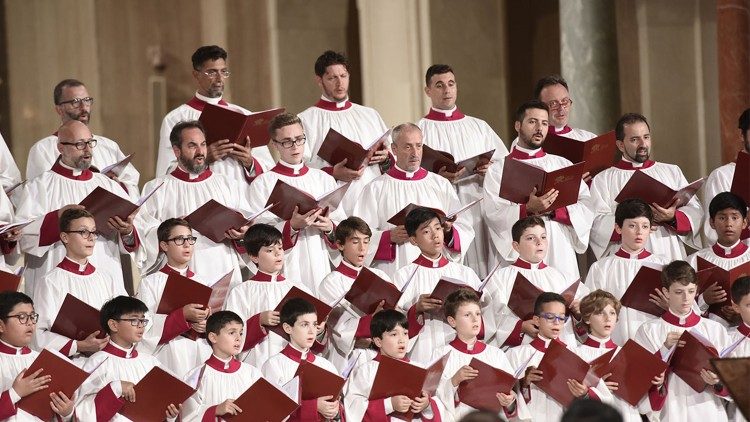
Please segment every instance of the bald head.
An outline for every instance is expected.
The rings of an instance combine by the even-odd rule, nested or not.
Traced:
[[[88,169],[91,164],[92,155],[95,144],[92,134],[87,125],[77,120],[69,120],[62,125],[58,130],[58,150],[61,155],[61,162],[70,167],[80,170]],[[94,141],[93,145],[91,141]]]

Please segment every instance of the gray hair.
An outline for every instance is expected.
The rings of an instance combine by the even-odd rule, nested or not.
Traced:
[[[421,129],[416,125],[410,122],[406,122],[398,125],[392,129],[391,140],[395,143],[400,136],[402,132],[409,132],[415,130],[422,134]]]

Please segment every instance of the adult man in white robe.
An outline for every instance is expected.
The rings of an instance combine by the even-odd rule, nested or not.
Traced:
[[[410,203],[441,210],[447,213],[459,209],[461,204],[455,191],[448,180],[421,168],[423,138],[421,128],[411,123],[404,123],[394,128],[392,134],[395,163],[388,171],[371,182],[364,188],[355,206],[353,214],[363,219],[372,229],[371,245],[366,262],[372,266],[385,272],[389,277],[393,277],[398,269],[414,261],[420,255],[419,248],[410,243],[404,226],[395,226],[387,221]],[[459,263],[463,261],[464,255],[474,239],[474,230],[469,216],[465,213],[459,213],[455,222],[445,221],[443,227],[445,234],[445,246],[442,253],[446,258]]]
[[[177,165],[170,140],[170,135],[173,128],[178,122],[198,120],[206,104],[219,105],[244,114],[252,114],[249,110],[227,102],[222,98],[226,79],[231,75],[227,63],[227,52],[219,46],[212,45],[199,47],[191,57],[193,69],[192,74],[198,88],[193,98],[168,113],[164,118],[161,126],[155,177],[170,173]],[[249,183],[254,177],[273,166],[274,162],[267,147],[253,148],[232,143],[228,140],[222,140],[209,145],[206,159],[214,173],[223,175],[233,180],[245,180]]]
[[[21,181],[21,174],[9,149],[7,144],[0,133],[0,186],[4,189],[10,188]]]
[[[317,155],[320,148],[328,132],[332,128],[346,137],[366,147],[381,136],[388,129],[376,110],[349,101],[349,64],[345,55],[328,50],[317,59],[315,64],[316,82],[321,90],[321,97],[317,103],[299,114],[308,140],[305,146],[305,160],[311,167],[324,170],[340,183],[352,182],[343,200],[343,210],[350,216],[356,201],[365,185],[381,174],[379,165],[389,158],[387,149],[378,150],[367,164],[357,170],[348,169],[344,163],[327,163]]]
[[[431,108],[428,114],[419,121],[418,125],[423,131],[425,145],[434,149],[450,153],[457,162],[495,149],[494,160],[501,159],[507,155],[508,151],[502,140],[486,122],[480,119],[463,114],[456,105],[458,87],[453,69],[449,65],[437,64],[429,67],[425,77],[425,92],[431,101]],[[475,240],[467,251],[466,265],[474,269],[480,277],[485,277],[494,263],[491,261],[489,229],[481,216],[481,207],[473,207],[469,212],[475,232]],[[483,184],[485,175],[490,163],[477,167],[475,176],[462,177],[464,171],[453,173],[443,170],[439,174],[449,180],[456,189],[460,202],[465,204],[484,196]]]
[[[548,208],[556,199],[559,192],[553,188],[547,192],[531,191],[528,201],[524,204],[513,203],[499,196],[505,159],[492,163],[485,177],[484,187],[485,199],[482,203],[483,212],[489,226],[494,249],[500,259],[509,265],[516,260],[518,254],[512,247],[511,228],[516,221],[529,215],[540,215],[545,222],[549,245],[547,263],[564,274],[567,280],[576,280],[580,275],[575,253],[583,253],[588,245],[590,225],[593,217],[591,212],[582,204],[589,198],[589,190],[584,182],[580,182],[578,202],[558,209]],[[515,128],[518,134],[518,144],[512,148],[509,157],[551,171],[573,165],[570,161],[562,157],[546,153],[543,149],[543,143],[548,131],[549,114],[547,104],[533,100],[521,105],[516,112]]]
[[[55,111],[60,117],[62,125],[71,120],[76,120],[88,126],[90,121],[94,98],[90,96],[85,85],[80,81],[73,79],[65,79],[57,84],[53,91],[53,98],[55,106]],[[58,141],[58,131],[36,142],[29,151],[26,169],[26,178],[30,180],[49,170],[58,158],[60,154],[57,147]],[[99,170],[123,160],[126,156],[115,141],[100,135],[92,135],[96,142],[96,148],[92,148],[91,170],[97,169]],[[140,175],[132,164],[128,164],[119,176],[107,175],[120,184],[127,191],[131,198],[137,199],[139,192],[138,186]]]
[[[92,145],[96,142],[87,126],[83,123],[76,120],[70,120],[63,124],[58,131],[58,150],[62,156],[48,171],[26,183],[20,193],[16,215],[16,220],[35,220],[24,229],[20,242],[20,250],[25,253],[26,270],[24,274],[26,294],[33,295],[35,284],[57,265],[65,255],[65,249],[60,240],[58,220],[64,209],[81,206],[76,205],[97,187],[101,187],[118,196],[128,198],[127,193],[118,183],[101,174],[92,172],[89,168],[92,161]],[[146,223],[137,213],[124,220],[119,217],[110,218],[109,223],[116,232],[116,239],[108,236],[99,236],[94,245],[94,251],[90,261],[95,267],[103,271],[108,270],[119,285],[123,285],[123,276],[120,265],[120,254],[131,253],[139,249],[140,243],[138,232],[134,226],[134,220],[142,228]]]
[[[596,175],[591,182],[591,195],[586,202],[587,206],[595,215],[590,238],[590,245],[597,259],[611,254],[619,249],[619,237],[615,231],[615,210],[617,206],[615,199],[635,171],[640,171],[673,189],[677,190],[689,184],[678,166],[650,160],[652,141],[648,121],[644,116],[634,113],[629,113],[622,116],[616,124],[616,144],[623,158],[613,166]],[[654,254],[660,255],[670,260],[686,259],[686,253],[684,244],[700,250],[700,229],[704,212],[697,198],[693,197],[687,204],[674,203],[665,208],[656,204],[650,204],[654,215],[654,222],[657,226],[656,230],[652,230],[645,248]]]

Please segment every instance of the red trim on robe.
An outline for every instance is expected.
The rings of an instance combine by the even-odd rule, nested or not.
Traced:
[[[567,207],[560,207],[562,208],[554,209],[553,220],[557,222],[565,225],[572,226],[572,222]]]
[[[391,242],[391,236],[390,229],[382,233],[374,259],[377,260],[389,262],[393,262],[396,257],[396,244]]]
[[[178,166],[170,174],[179,180],[186,182],[193,183],[202,181],[207,179],[212,176],[212,172],[208,166],[202,173],[196,176],[198,177],[191,178],[189,173],[188,173],[183,170]]]
[[[131,253],[138,249],[139,248],[141,244],[137,229],[134,225],[133,228],[132,233],[133,239],[133,243],[132,245],[128,245],[123,242],[123,246],[126,251]],[[119,236],[122,238],[122,235]]]
[[[61,156],[59,156],[57,160],[53,165],[51,171],[71,180],[83,181],[87,181],[93,179],[93,172],[89,169],[85,169],[80,172],[82,173],[77,176],[73,174],[73,170],[63,167],[60,162]]]
[[[0,420],[6,420],[17,414],[17,408],[12,402],[9,391],[10,390],[2,391],[2,395],[0,395]]]
[[[65,356],[70,356],[73,340],[70,340],[58,351]]]
[[[739,324],[738,329],[739,333],[746,337],[750,337],[750,327],[746,324],[743,322]]]
[[[183,308],[178,308],[169,313],[165,321],[162,335],[158,343],[159,344],[165,344],[190,329],[190,323],[184,318]]]
[[[411,178],[408,177],[406,172],[400,170],[394,165],[388,170],[386,174],[387,174],[395,179],[400,180],[416,181],[426,178],[429,172],[423,168],[420,168],[414,172]]]
[[[546,152],[541,148],[537,149],[534,154],[529,154],[514,147],[507,156],[509,156],[514,159],[521,160],[525,160],[537,158],[541,158],[546,156]]]
[[[590,347],[595,348],[605,348],[610,349],[617,348],[617,345],[610,339],[603,343],[590,337],[587,337],[583,344]]]
[[[676,210],[674,215],[675,219],[675,223],[674,226],[668,226],[673,228],[676,233],[680,235],[685,235],[691,233],[692,229],[692,226],[688,217],[680,210]]]
[[[365,315],[359,319],[357,328],[355,334],[355,338],[359,339],[362,338],[371,338],[370,326],[372,319],[372,315]]]
[[[57,267],[74,274],[79,275],[90,275],[94,273],[96,269],[90,262],[87,262],[83,270],[81,272],[79,264],[71,260],[66,257],[64,257],[62,261],[58,263]]]
[[[413,263],[423,267],[430,268],[440,268],[444,267],[449,263],[448,259],[441,255],[437,262],[437,265],[435,265],[435,262],[421,254],[413,261]]]
[[[270,171],[283,175],[291,177],[297,177],[305,175],[309,172],[309,168],[305,164],[300,168],[299,173],[295,174],[293,169],[289,167],[284,165],[279,162]]]
[[[274,276],[259,270],[259,271],[254,274],[249,280],[263,282],[286,281],[285,277],[281,274],[276,275],[274,281]]]
[[[458,351],[467,354],[472,354],[470,355],[478,354],[482,352],[487,348],[486,344],[482,342],[477,340],[474,345],[473,349],[469,349],[467,344],[461,340],[457,337],[448,344],[452,347]]]
[[[166,264],[158,271],[167,275],[172,274],[181,274],[173,268]],[[185,274],[185,277],[190,278],[194,277],[195,273],[188,268]]]
[[[0,239],[0,251],[1,251],[3,255],[7,255],[13,252],[15,249],[17,245],[17,241],[10,241],[6,239]]]
[[[407,318],[409,326],[408,332],[409,338],[416,337],[420,332],[424,326],[424,322],[420,322],[416,310],[416,303],[408,310],[407,314]]]
[[[58,209],[50,212],[45,215],[40,228],[39,246],[48,246],[53,244],[60,240],[59,221]]]
[[[246,321],[246,327],[247,331],[244,344],[242,350],[245,351],[249,350],[261,342],[269,333],[266,329],[261,326],[260,321],[260,314],[256,314]]]
[[[453,246],[448,246],[448,242],[444,242],[447,248],[452,251],[458,253],[462,252],[461,251],[461,245],[460,236],[458,230],[453,226],[451,233]]]
[[[374,400],[368,400],[368,406],[363,418],[363,422],[387,422],[389,419],[385,412],[385,399],[376,399]]]
[[[594,389],[589,387],[588,391],[587,391],[589,399],[597,400],[598,401],[602,401],[596,393]]]
[[[717,243],[712,246],[712,250],[717,257],[728,258],[736,258],[740,256],[746,252],[750,247],[744,243],[740,241],[736,246],[731,249],[729,254],[725,253],[725,248]]]
[[[427,115],[424,116],[425,119],[437,121],[454,121],[463,119],[465,116],[459,109],[457,105],[449,117],[445,112],[431,108]]]
[[[322,415],[319,415],[317,411],[317,399],[311,399],[309,400],[302,400],[300,405],[289,417],[288,421],[290,422],[295,421],[306,422],[323,421]]]
[[[97,393],[95,397],[96,419],[98,421],[109,421],[114,417],[125,404],[125,398],[116,397],[110,383]]]
[[[286,221],[282,229],[282,246],[285,251],[293,248],[296,244],[299,237],[299,232],[292,234],[292,230],[290,221]]]
[[[523,337],[522,326],[523,321],[519,320],[510,334],[505,341],[502,346],[515,347],[521,345]]]
[[[325,100],[321,98],[316,102],[314,106],[328,111],[341,111],[346,110],[352,107],[352,103],[348,99],[344,101],[344,107],[338,107],[337,104],[342,102],[334,102]]]
[[[354,279],[359,275],[359,271],[353,268],[348,265],[342,260],[342,262],[336,267],[335,271],[339,272],[340,273],[349,278]]]
[[[225,363],[212,354],[206,361],[205,364],[218,371],[224,373],[233,373],[239,370],[241,366],[241,362],[240,362],[235,358],[230,359],[228,363],[228,368],[225,368]]]
[[[29,347],[25,346],[21,347],[20,349],[18,348],[12,347],[0,342],[0,353],[10,355],[19,355],[18,351],[20,350],[22,356],[23,355],[31,353],[31,349]]]
[[[130,359],[138,357],[138,352],[134,346],[129,357],[127,354],[127,352],[115,346],[111,343],[108,343],[102,350],[102,351],[121,358]]]
[[[217,418],[216,413],[216,412],[218,405],[215,405],[210,407],[205,411],[201,420],[203,422],[215,422]]]
[[[691,311],[691,313],[687,316],[684,324],[681,324],[678,317],[673,314],[669,311],[667,311],[660,317],[665,321],[673,325],[683,327],[692,327],[698,324],[701,320],[700,316]]]
[[[329,248],[335,250],[337,249],[337,245],[334,238],[334,241],[329,240],[328,236],[326,234],[322,233],[321,232],[321,236],[328,247]],[[332,222],[332,230],[331,234],[334,234],[336,228],[336,224]]]
[[[614,255],[622,258],[629,259],[637,259],[639,260],[644,259],[652,255],[651,253],[644,248],[636,257],[630,256],[632,255],[621,248],[616,251]]]
[[[301,363],[302,359],[302,352],[298,350],[291,346],[291,344],[287,344],[281,351],[280,353],[296,363]],[[314,362],[316,358],[314,354],[311,350],[306,353],[305,360],[308,362]]]
[[[668,390],[666,379],[666,373],[665,378],[663,385],[664,389],[664,394],[660,393],[659,389],[656,385],[652,385],[648,392],[649,402],[651,409],[657,412],[661,410],[666,402]]]
[[[207,102],[194,96],[186,103],[184,103],[188,106],[202,112],[205,107],[206,104],[208,104]],[[225,106],[225,107],[230,105],[227,102],[222,99],[220,99],[218,103],[220,105]]]
[[[549,131],[554,134],[559,135],[567,134],[568,133],[572,131],[572,128],[567,125],[563,126],[563,128],[558,131],[554,125],[550,125],[549,127]]]
[[[657,162],[650,160],[646,160],[641,167],[636,167],[630,162],[625,160],[621,160],[613,165],[613,167],[624,170],[640,170],[652,167]]]
[[[528,269],[532,269],[532,264],[523,260],[523,259],[519,258],[511,265],[521,268]],[[538,264],[538,268],[536,268],[540,270],[543,269],[547,267],[547,266],[543,261]]]
[[[254,180],[254,179],[263,174],[263,170],[261,165],[259,161],[253,156],[253,169],[254,175],[251,175],[247,168],[243,168],[244,172],[245,181],[250,185]]]
[[[321,170],[332,177],[333,177],[333,166],[324,166],[326,167],[322,167]]]

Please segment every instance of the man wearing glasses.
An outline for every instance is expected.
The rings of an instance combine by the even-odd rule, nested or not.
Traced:
[[[65,79],[57,84],[53,91],[53,98],[56,112],[60,117],[62,125],[71,120],[78,121],[88,126],[94,102],[94,98],[90,96],[84,84],[80,81],[73,79]],[[27,161],[26,178],[30,180],[49,170],[55,163],[60,155],[57,147],[58,139],[58,131],[36,142],[30,149]],[[100,135],[92,135],[95,142],[91,161],[92,169],[103,169],[124,159],[125,155],[115,141]],[[138,186],[140,175],[133,165],[129,163],[118,177],[113,174],[106,175],[123,185],[132,199],[137,199],[139,195]]]
[[[170,141],[170,134],[174,126],[180,122],[198,120],[206,104],[220,105],[245,114],[252,114],[249,110],[227,102],[222,98],[226,82],[231,73],[227,63],[227,52],[219,46],[213,45],[199,47],[192,56],[192,75],[198,87],[193,98],[171,111],[164,117],[160,131],[155,177],[167,174],[177,165]],[[245,147],[232,143],[228,140],[221,140],[209,146],[206,158],[213,172],[225,175],[230,179],[251,181],[251,179],[274,165],[274,161],[267,147],[251,148],[249,144]]]

